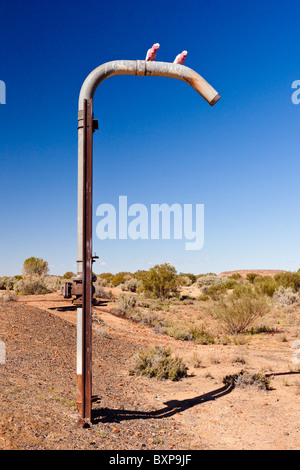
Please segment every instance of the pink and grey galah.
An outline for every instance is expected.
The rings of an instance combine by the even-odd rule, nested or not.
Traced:
[[[157,50],[159,49],[160,45],[159,43],[155,43],[147,52],[145,61],[155,61],[156,57]]]
[[[177,55],[173,63],[183,65],[185,61],[187,55],[187,51],[185,49],[184,51]]]

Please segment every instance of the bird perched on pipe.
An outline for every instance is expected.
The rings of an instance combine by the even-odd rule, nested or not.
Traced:
[[[157,50],[159,49],[160,45],[159,43],[155,43],[147,52],[145,61],[155,61],[156,57]]]
[[[179,53],[176,57],[173,63],[183,65],[185,61],[187,55],[187,51],[186,50],[182,51],[180,54]]]

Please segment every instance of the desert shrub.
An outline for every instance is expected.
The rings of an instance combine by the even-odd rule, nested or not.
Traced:
[[[257,276],[254,280],[253,284],[255,288],[256,292],[257,292],[262,295],[266,295],[272,298],[277,287],[277,284],[275,280],[270,276]]]
[[[6,291],[14,290],[15,286],[22,277],[23,276],[17,275],[12,277],[8,276],[4,276],[0,278],[0,290],[8,290]]]
[[[296,292],[296,291],[300,290],[300,274],[298,271],[297,273],[293,272],[282,272],[284,273],[279,273],[274,276],[274,278],[278,286],[282,286],[286,288],[290,287],[291,288]]]
[[[176,269],[168,263],[163,264],[155,266],[148,271],[148,274],[142,282],[142,288],[146,295],[158,298],[166,298],[172,295],[177,295],[177,285],[178,287]]]
[[[147,377],[151,378],[155,377],[159,379],[168,379],[173,381],[177,381],[186,376],[187,376],[188,367],[183,363],[182,359],[177,356],[173,357],[170,348],[163,348],[156,346],[153,348],[148,348],[141,351],[135,358],[135,364],[131,372],[137,375],[147,376]]]
[[[227,297],[227,299],[221,299],[215,302],[213,306],[208,307],[205,311],[209,314],[219,322],[226,333],[235,335],[243,332],[257,319],[269,312],[270,306],[266,298],[253,293],[247,293],[241,294],[237,297],[234,293]]]
[[[11,287],[12,282],[12,278],[8,276],[4,276],[0,278],[0,289],[3,290],[10,290],[13,288],[13,284]]]
[[[249,284],[236,284],[233,289],[231,294],[231,298],[238,299],[242,298],[249,295],[249,296],[254,295],[255,295],[255,292],[253,286]]]
[[[128,279],[130,280],[125,281],[125,283],[120,285],[120,288],[125,291],[136,292],[138,288],[138,287],[141,282],[134,278]]]
[[[98,285],[104,287],[108,286],[108,284],[107,280],[102,278],[98,276],[97,275],[97,279],[95,283],[94,284],[94,285]]]
[[[63,280],[58,276],[45,276],[43,279],[44,284],[46,289],[48,293],[52,292],[56,292],[56,291],[61,289],[63,282]]]
[[[300,293],[298,292],[294,292],[294,291],[291,287],[287,287],[279,286],[277,290],[275,292],[273,298],[276,304],[280,306],[287,306],[300,302]]]
[[[111,299],[112,297],[112,293],[111,291],[107,291],[102,285],[96,284],[95,286],[94,284],[95,290],[95,297],[98,297],[104,299]]]
[[[206,301],[210,300],[210,298],[207,294],[204,294],[200,295],[197,299],[197,300],[202,301]]]
[[[15,292],[21,294],[25,295],[44,294],[48,293],[55,292],[61,288],[63,280],[60,276],[51,276],[41,275],[43,276],[35,275],[24,275],[23,278],[18,281],[17,282],[14,287]]]
[[[29,257],[31,258],[26,259],[23,264],[23,271],[25,275],[43,275],[47,274],[48,270],[48,262],[40,258],[33,257]]]
[[[196,283],[196,287],[200,288],[200,289],[204,287],[209,287],[217,284],[221,284],[223,278],[219,277],[216,275],[211,275],[207,274],[209,275],[200,275],[200,277],[198,277]]]
[[[223,288],[224,290],[224,284],[226,284],[226,282],[230,281],[229,278],[225,277],[218,277],[217,275],[211,274],[207,274],[209,275],[204,275],[198,278],[196,282],[196,287],[200,289],[202,294],[210,295],[209,293],[210,291],[213,296],[215,292],[219,291],[220,292]]]
[[[132,277],[132,274],[128,272],[120,272],[113,276],[113,277],[111,281],[114,287],[119,286],[117,285],[123,284]]]
[[[67,271],[69,272],[67,272],[61,277],[64,279],[70,280],[71,279],[76,276],[75,275],[73,272]]]
[[[196,352],[194,352],[190,360],[191,365],[195,368],[199,368],[202,367],[202,359],[198,353]]]
[[[119,308],[124,315],[126,312],[131,310],[135,308],[136,304],[136,297],[132,295],[123,294],[119,294],[118,300],[118,304]]]
[[[103,273],[97,276],[97,283],[104,285],[105,282],[105,285],[112,285],[112,281],[114,277],[114,275],[110,273]]]
[[[147,278],[148,274],[148,271],[144,270],[140,270],[136,271],[133,275],[134,278],[138,280],[142,281]]]
[[[187,286],[187,287],[193,284],[192,280],[187,276],[183,275],[180,274],[177,279],[179,287],[180,286]]]
[[[180,276],[182,276],[186,278],[190,278],[189,279],[191,282],[191,284],[195,283],[197,279],[196,275],[191,273],[180,273]]]
[[[185,331],[180,327],[176,326],[172,325],[174,326],[167,327],[165,330],[168,335],[175,338],[175,339],[183,341],[191,341],[192,339],[192,335],[189,333]]]
[[[11,291],[7,291],[6,293],[1,296],[1,300],[5,302],[14,301],[16,301],[18,296],[17,295],[15,292]]]
[[[208,295],[211,299],[216,300],[218,300],[222,294],[226,293],[227,289],[225,287],[224,283],[219,283],[208,287],[206,287],[202,288],[202,292],[204,292],[206,293],[202,295]]]
[[[208,332],[203,329],[193,328],[192,327],[189,331],[190,335],[192,336],[192,340],[197,344],[207,345],[210,344],[214,344],[215,342],[214,337],[208,333]]]
[[[228,279],[238,280],[242,279],[242,277],[240,273],[234,273],[228,277],[230,278]]]
[[[251,283],[253,284],[256,278],[260,276],[258,273],[247,273],[246,275],[246,279]]]
[[[220,296],[221,295],[226,293],[229,289],[233,289],[237,284],[235,280],[230,279],[226,278],[222,278],[224,279],[224,281],[220,283],[216,283],[216,284],[211,286],[206,289],[203,290],[205,290],[207,295],[211,297],[213,300],[217,300]]]
[[[243,370],[241,370],[238,374],[230,375],[223,377],[223,383],[228,386],[238,387],[243,388],[255,388],[261,390],[271,390],[270,383],[270,379],[264,375],[260,373],[256,373],[252,374]]]
[[[34,275],[26,275],[16,284],[15,288],[15,292],[21,294],[25,295],[44,294],[48,293],[48,291],[45,284],[45,278],[44,276]]]

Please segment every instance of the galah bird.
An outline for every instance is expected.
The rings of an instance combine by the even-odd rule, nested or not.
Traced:
[[[147,52],[145,61],[155,61],[156,57],[157,50],[159,49],[160,45],[159,43],[155,43]]]
[[[177,55],[173,63],[183,65],[185,61],[187,55],[187,51],[185,49],[184,51]]]

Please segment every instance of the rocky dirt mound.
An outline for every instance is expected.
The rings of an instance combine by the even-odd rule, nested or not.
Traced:
[[[156,414],[155,407],[151,407],[148,402],[142,399],[145,394],[144,385],[128,374],[128,362],[137,351],[136,345],[124,339],[114,338],[105,333],[94,331],[93,350],[93,394],[100,394],[93,406],[93,426],[87,430],[76,426],[79,416],[75,407],[76,380],[76,327],[53,314],[15,302],[1,304],[0,334],[5,343],[7,358],[5,365],[0,365],[0,449],[156,449],[189,448],[184,443],[186,439],[184,435],[174,436],[174,421],[168,418],[168,406],[163,412]]]

